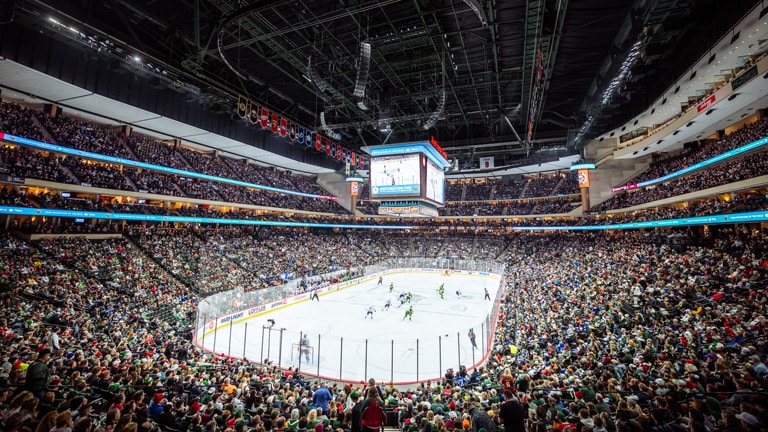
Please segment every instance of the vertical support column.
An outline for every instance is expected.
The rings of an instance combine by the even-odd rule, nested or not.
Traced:
[[[44,108],[43,111],[47,114],[54,118],[59,116],[62,114],[63,110],[56,104],[44,104]]]
[[[356,214],[356,208],[361,186],[364,180],[360,177],[351,176],[346,178],[346,181],[349,185],[349,190],[351,201],[351,210],[352,214]]]
[[[420,380],[419,379],[419,357],[420,359],[419,352],[419,340],[417,337],[416,342],[416,381]]]
[[[214,319],[214,338],[212,350],[214,354],[215,356],[216,354],[216,345],[217,337],[218,323],[218,319]]]
[[[390,382],[392,382],[394,381],[393,377],[394,365],[394,340],[391,340],[391,358],[390,377]]]
[[[461,356],[460,339],[461,339],[460,332],[457,332],[457,360],[459,364],[459,368],[461,366],[462,362]]]
[[[247,337],[248,329],[248,324],[247,321],[244,325],[243,345],[243,352],[242,357],[245,361],[246,357],[247,359],[246,354]]]
[[[442,375],[443,371],[442,364],[442,335],[438,336],[438,357],[439,371]]]
[[[343,337],[341,337],[340,340],[340,346],[339,365],[339,379],[343,378],[342,374],[343,366],[342,368],[343,362]]]
[[[130,137],[132,133],[132,126],[127,124],[123,124],[125,125],[122,125],[120,131],[123,137],[126,138]]]
[[[262,326],[262,332],[261,343],[260,356],[259,360],[260,362],[263,361],[264,357],[264,334],[266,327],[267,326]]]
[[[230,357],[231,355],[232,332],[232,330],[233,324],[230,320],[229,327],[228,345],[227,350],[227,356]]]
[[[581,196],[582,207],[586,213],[590,208],[589,187],[582,187],[580,188]]]
[[[321,336],[322,335],[318,334],[318,340],[316,356],[317,372],[318,377],[320,374],[320,358],[321,340]]]
[[[570,171],[577,171],[578,175],[578,184],[580,189],[581,195],[582,207],[584,212],[589,211],[590,207],[589,191],[590,183],[590,170],[596,169],[594,164],[578,164],[570,167]]]

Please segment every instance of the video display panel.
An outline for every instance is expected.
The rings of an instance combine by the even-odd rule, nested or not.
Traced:
[[[425,199],[430,200],[442,206],[444,203],[445,181],[445,176],[443,170],[430,160],[427,160],[426,173]]]
[[[387,198],[401,196],[420,196],[422,192],[420,166],[421,155],[417,153],[397,155],[373,157],[370,162],[370,170],[371,198]]]

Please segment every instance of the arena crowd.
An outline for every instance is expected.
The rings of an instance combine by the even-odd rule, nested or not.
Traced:
[[[86,225],[26,220],[8,227],[10,232],[115,234],[108,239],[46,237],[32,241],[7,233],[0,238],[0,297],[4,313],[0,320],[0,428],[10,432],[187,432],[377,432],[386,424],[403,432],[504,432],[556,430],[566,432],[704,431],[735,432],[768,430],[767,379],[768,240],[760,226],[716,226],[675,231],[536,234],[479,232],[476,220],[451,222],[463,230],[439,231],[445,221],[425,219],[414,232],[398,232],[117,223],[108,220]],[[340,271],[353,278],[359,267],[395,256],[446,257],[505,262],[505,290],[488,360],[474,368],[452,365],[443,376],[419,385],[394,385],[374,379],[358,383],[331,383],[256,359],[236,359],[199,350],[191,339],[197,304],[213,292],[266,289],[294,279],[316,277],[319,285],[336,282],[328,274]],[[89,151],[286,189],[325,194],[314,179],[228,159],[140,137],[125,137],[77,119],[51,116],[5,102],[0,105],[1,131]],[[3,174],[90,186],[329,213],[343,213],[336,203],[138,170],[11,145],[0,148]],[[531,178],[520,182],[453,185],[446,194],[458,203],[447,208],[462,216],[564,213],[573,205],[568,199],[525,200],[573,193],[577,186],[573,174]],[[96,199],[69,199],[47,192],[28,196],[11,187],[0,190],[0,202],[11,205],[151,214],[290,221],[339,222],[329,216],[261,214],[241,210],[225,212],[189,205],[173,208]],[[713,198],[642,212],[580,218],[505,220],[503,226],[608,224],[766,209],[764,195],[749,193],[726,199]],[[768,157],[764,151],[654,188],[616,195],[598,210],[622,208],[766,174]],[[705,143],[653,164],[639,179],[654,178],[764,136],[766,122],[757,122],[713,143]]]
[[[527,425],[522,430],[621,431],[666,430],[759,430],[768,423],[765,361],[768,251],[765,232],[721,228],[687,249],[677,250],[636,232],[617,235],[524,235],[497,239],[478,249],[471,237],[459,242],[452,237],[423,239],[420,252],[430,256],[500,259],[507,262],[506,287],[490,361],[465,373],[456,364],[444,379],[405,389],[378,382],[373,385],[392,426],[408,431],[503,429],[508,409],[519,404]],[[7,235],[2,242],[2,280],[5,290],[2,329],[2,417],[5,430],[212,430],[350,430],[357,430],[354,396],[366,401],[368,383],[326,384],[297,371],[200,352],[190,343],[190,323],[205,280],[228,287],[248,281],[247,274],[322,273],[368,257],[372,262],[393,254],[406,239],[394,236],[283,230],[265,235],[243,229],[183,228],[175,230],[138,227],[126,237],[109,240],[55,239],[26,242]],[[300,264],[319,249],[338,251],[320,268],[307,269]],[[286,256],[274,256],[271,270],[258,261],[261,252],[282,250]],[[317,395],[330,391],[332,399],[326,407]],[[210,255],[205,269],[194,255]]]

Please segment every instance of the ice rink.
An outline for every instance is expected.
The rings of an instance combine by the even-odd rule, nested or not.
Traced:
[[[268,359],[278,366],[299,368],[306,374],[357,382],[373,377],[380,381],[405,383],[441,377],[447,368],[458,370],[459,364],[469,368],[483,360],[488,344],[494,303],[500,283],[499,276],[484,274],[445,274],[425,271],[396,271],[383,275],[383,284],[378,285],[378,276],[366,277],[358,284],[321,294],[318,302],[306,299],[250,318],[218,329],[216,334],[207,333],[199,342],[205,349],[247,359]],[[404,318],[408,303],[400,305],[399,294],[408,292],[412,294],[413,320]],[[298,344],[302,333],[307,333],[311,348],[302,353]],[[469,335],[470,328],[475,332],[477,348],[473,350]],[[438,288],[443,283],[445,288],[444,300],[440,298]],[[371,305],[375,310],[372,319],[365,316]],[[486,300],[484,288],[488,290],[491,300]],[[391,307],[385,308],[386,301],[391,300]]]

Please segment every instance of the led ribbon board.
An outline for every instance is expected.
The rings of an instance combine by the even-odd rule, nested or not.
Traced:
[[[329,196],[319,195],[287,190],[220,177],[146,163],[84,151],[74,149],[54,144],[46,143],[26,138],[8,134],[0,133],[0,140],[4,140],[48,151],[112,163],[163,172],[181,176],[201,179],[274,192],[285,194],[314,198],[335,200],[337,197]]]

